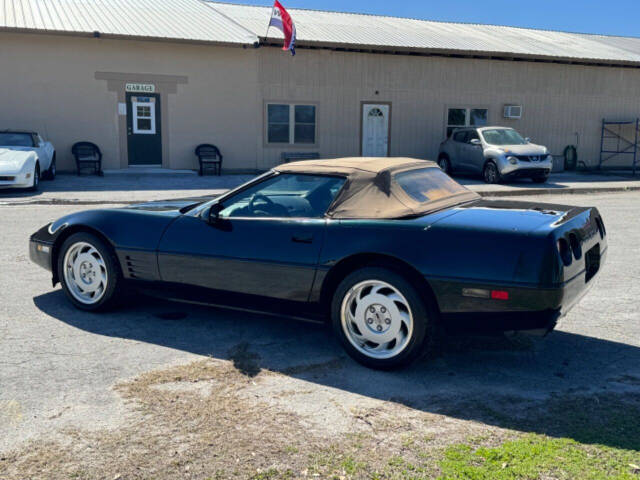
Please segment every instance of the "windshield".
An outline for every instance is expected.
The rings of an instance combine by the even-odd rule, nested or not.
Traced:
[[[410,197],[421,203],[434,201],[459,194],[469,192],[466,188],[460,185],[440,169],[432,167],[412,170],[401,172],[395,175],[395,180]]]
[[[29,147],[34,147],[33,140],[31,134],[25,133],[0,132],[0,146],[8,146]]]
[[[488,144],[501,146],[504,145],[522,145],[527,143],[521,135],[516,131],[512,129],[493,129],[489,130],[484,130],[481,132],[485,140]]]

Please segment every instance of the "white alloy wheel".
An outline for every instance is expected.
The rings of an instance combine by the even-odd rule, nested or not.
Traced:
[[[104,295],[109,281],[108,274],[104,259],[98,250],[92,244],[85,242],[78,242],[71,245],[66,251],[63,262],[63,273],[66,286],[67,285],[69,293],[79,302],[89,305],[99,302]]]
[[[399,290],[390,284],[379,280],[371,279],[358,283],[348,290],[344,296],[340,311],[342,328],[346,337],[356,350],[370,358],[377,359],[388,359],[399,355],[409,344],[413,335],[414,323],[413,317],[409,303]]]

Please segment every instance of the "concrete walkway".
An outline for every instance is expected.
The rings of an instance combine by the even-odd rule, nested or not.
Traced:
[[[0,205],[23,204],[79,204],[77,205],[135,203],[163,199],[196,197],[218,195],[251,179],[253,175],[232,175],[199,177],[191,172],[133,175],[107,175],[103,177],[91,176],[60,175],[53,181],[43,181],[39,192],[26,192],[15,190],[0,190]],[[484,196],[510,196],[567,193],[602,193],[620,191],[640,190],[640,176],[565,172],[552,175],[546,184],[535,184],[528,180],[517,181],[508,184],[488,185],[476,178],[462,177],[455,177],[457,181]]]

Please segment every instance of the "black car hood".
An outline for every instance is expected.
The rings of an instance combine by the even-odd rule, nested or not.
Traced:
[[[215,196],[206,196],[202,197],[198,197],[167,200],[162,200],[130,205],[123,208],[128,209],[159,212],[179,211],[183,213],[201,204],[216,198]]]

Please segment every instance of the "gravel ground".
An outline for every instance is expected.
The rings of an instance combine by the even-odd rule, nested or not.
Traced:
[[[525,430],[514,418],[487,417],[471,405],[488,405],[494,408],[531,402],[546,402],[564,395],[581,394],[595,396],[616,393],[637,397],[640,393],[640,317],[637,300],[640,296],[640,224],[636,221],[640,192],[599,195],[544,196],[541,201],[597,206],[603,215],[609,235],[609,259],[590,293],[565,317],[556,332],[541,340],[456,339],[447,341],[442,355],[398,372],[376,372],[362,368],[350,360],[322,326],[269,317],[139,298],[135,305],[109,314],[96,315],[78,311],[69,306],[59,287],[52,289],[48,273],[28,261],[27,236],[51,219],[87,207],[50,205],[1,206],[2,228],[0,256],[0,452],[18,448],[30,439],[57,439],[65,429],[113,430],[127,424],[135,413],[113,386],[150,370],[182,365],[208,357],[227,363],[249,379],[265,368],[275,373],[246,383],[240,396],[296,415],[312,431],[331,436],[354,430],[367,412],[384,406],[391,418],[396,407],[404,418],[422,414],[437,415],[440,422],[432,425],[434,431],[445,432],[451,422],[479,423]],[[545,433],[546,425],[527,425],[526,429]]]

